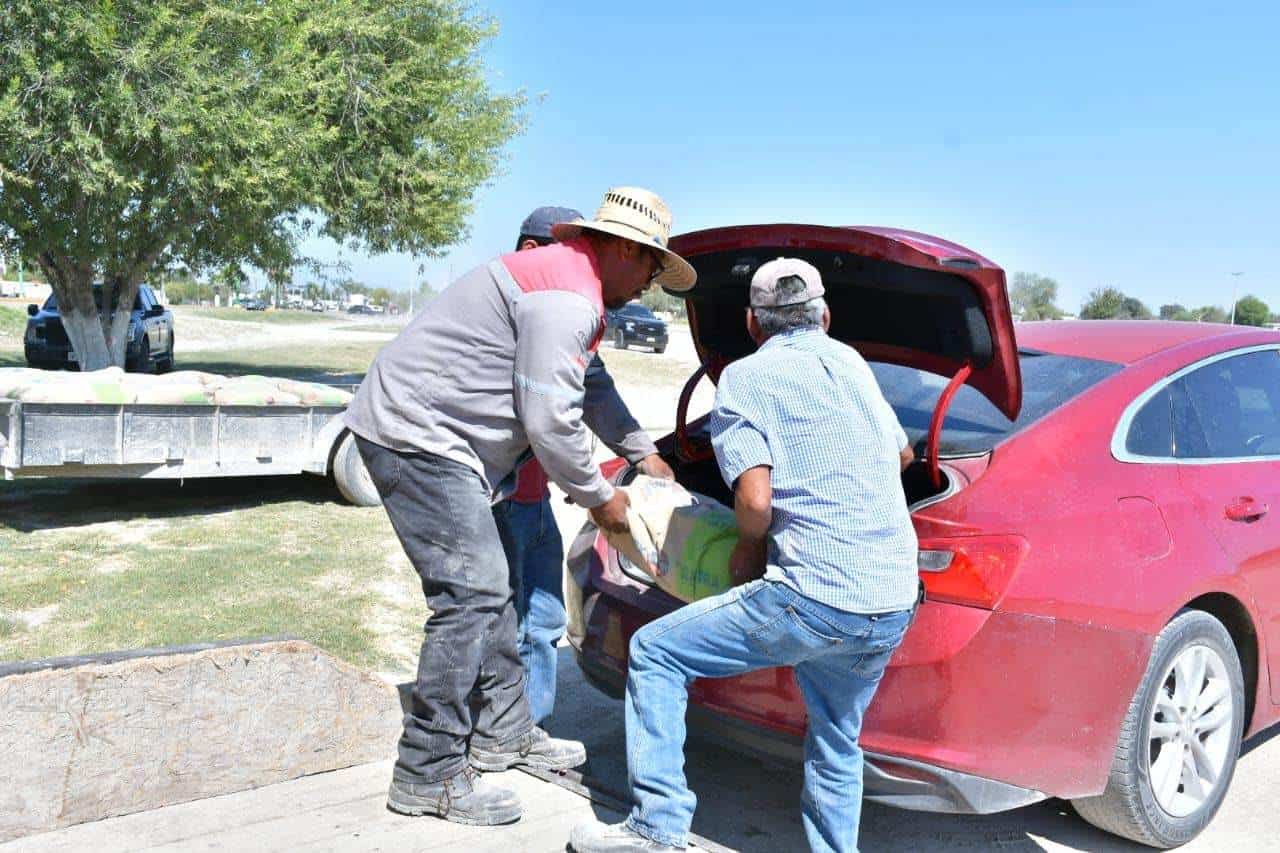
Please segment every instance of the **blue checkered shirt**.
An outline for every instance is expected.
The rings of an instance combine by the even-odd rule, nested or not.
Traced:
[[[883,613],[911,608],[917,594],[917,540],[906,504],[900,476],[899,453],[909,442],[864,359],[854,350],[816,329],[804,329],[772,336],[757,352],[730,365],[720,377],[710,424],[713,445],[723,477],[731,488],[743,471],[762,465],[771,467],[773,511],[766,577],[787,583],[802,595],[846,612]]]

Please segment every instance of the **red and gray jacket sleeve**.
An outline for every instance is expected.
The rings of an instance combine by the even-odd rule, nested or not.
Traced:
[[[555,482],[578,504],[590,509],[611,499],[614,490],[593,463],[591,441],[583,413],[587,366],[593,356],[591,349],[600,323],[597,311],[580,295],[565,291],[547,290],[523,294],[514,307],[516,346],[513,381],[516,412],[524,426],[532,449],[550,479]]]
[[[595,354],[586,369],[584,419],[588,427],[615,453],[634,463],[647,456],[656,453],[657,449],[649,435],[633,417],[617,390],[600,357]]]

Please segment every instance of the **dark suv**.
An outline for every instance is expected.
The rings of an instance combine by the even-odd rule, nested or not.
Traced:
[[[638,302],[632,302],[617,310],[607,312],[607,333],[616,348],[625,349],[632,345],[651,347],[657,353],[665,352],[668,342],[668,332],[666,323],[655,315],[645,306]]]
[[[125,369],[134,372],[167,372],[174,366],[174,319],[172,313],[161,304],[150,287],[145,285],[139,288],[129,322]],[[29,318],[24,338],[25,359],[32,367],[58,369],[79,369],[79,359],[72,347],[63,324],[55,297],[51,295],[42,306],[28,305]],[[102,286],[94,285],[94,302],[101,307]]]

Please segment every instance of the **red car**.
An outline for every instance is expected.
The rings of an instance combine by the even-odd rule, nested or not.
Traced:
[[[1276,723],[1280,691],[1280,613],[1280,333],[1220,325],[1158,322],[1053,322],[1013,325],[1002,270],[980,255],[944,240],[894,229],[771,225],[723,228],[682,235],[671,244],[698,269],[699,283],[686,304],[702,367],[682,396],[676,430],[658,444],[685,486],[729,503],[702,419],[685,422],[692,383],[755,349],[743,326],[748,283],[758,264],[782,254],[808,259],[824,274],[834,336],[855,346],[870,362],[920,457],[903,476],[920,542],[919,567],[929,597],[888,669],[862,729],[868,798],[905,808],[964,813],[1004,811],[1048,797],[1068,798],[1084,818],[1106,830],[1159,848],[1184,844],[1209,823],[1227,792],[1242,737]],[[597,537],[587,534],[572,548],[571,636],[588,679],[616,696],[625,683],[629,638],[641,625],[679,606]],[[799,758],[805,722],[803,703],[790,670],[771,670],[691,685],[691,721],[699,728],[757,754]],[[631,475],[620,459],[606,467],[620,483]]]

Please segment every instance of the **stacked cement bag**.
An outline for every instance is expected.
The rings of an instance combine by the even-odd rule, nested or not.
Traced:
[[[732,586],[728,562],[739,537],[734,511],[713,499],[687,490],[675,482],[641,475],[625,488],[629,498],[628,521],[631,530],[626,534],[605,533],[609,543],[633,564],[651,574],[659,587],[676,598],[690,602],[723,592]]]
[[[344,406],[352,399],[349,393],[327,386],[257,375],[231,377],[197,371],[182,371],[164,375],[127,374],[117,366],[101,370],[79,373],[17,368],[0,369],[0,397],[34,403],[196,405],[298,406]]]

